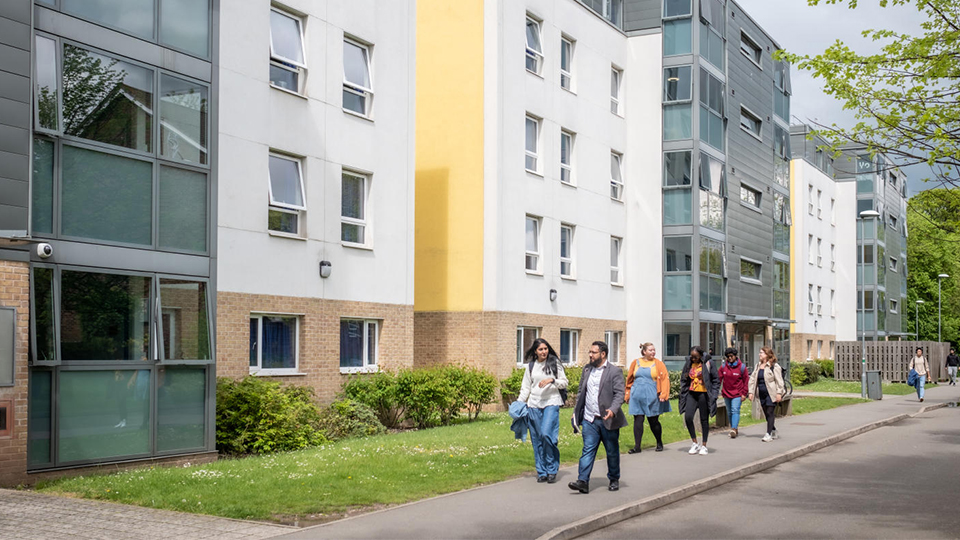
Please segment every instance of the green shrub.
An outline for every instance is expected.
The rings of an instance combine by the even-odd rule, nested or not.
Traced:
[[[676,370],[674,371],[669,371],[670,389],[670,400],[678,397],[680,393],[681,377],[681,370]]]
[[[462,408],[466,408],[469,420],[473,421],[477,418],[484,404],[490,403],[494,401],[497,385],[496,376],[486,370],[474,367],[457,367],[457,375],[454,379],[454,389],[459,395],[458,401]]]
[[[816,382],[819,378],[820,372],[820,366],[818,363],[807,361],[801,362],[791,362],[790,369],[790,380],[794,387],[802,386]]]
[[[360,438],[385,432],[385,428],[378,418],[373,408],[361,402],[349,399],[344,399],[335,402],[320,412],[320,428],[329,440],[337,440],[349,438]]]
[[[391,373],[382,371],[374,374],[355,374],[346,381],[342,388],[342,395],[347,398],[364,404],[372,408],[381,424],[388,428],[397,428],[403,416],[404,410],[397,400],[397,376]]]
[[[525,368],[518,368],[513,370],[509,377],[500,381],[501,393],[506,399],[511,399],[515,400],[519,395],[521,388]]]
[[[820,374],[825,377],[832,379],[834,378],[835,368],[835,364],[834,360],[826,359],[818,359],[814,361],[820,366]]]
[[[416,427],[425,428],[435,424],[445,416],[449,414],[454,398],[452,388],[448,379],[443,375],[439,369],[416,370],[404,369],[397,374],[397,403],[405,409],[404,417],[413,422]]]
[[[296,386],[283,386],[279,383],[255,377],[249,376],[239,381],[227,378],[219,378],[217,382],[216,411],[216,443],[219,451],[229,454],[262,453],[294,450],[324,443],[326,439],[320,429],[320,411],[314,400],[313,388]]]
[[[581,381],[582,371],[582,366],[570,366],[569,368],[565,368],[565,372],[568,382],[567,388],[568,398],[565,405],[573,407],[578,394]]]

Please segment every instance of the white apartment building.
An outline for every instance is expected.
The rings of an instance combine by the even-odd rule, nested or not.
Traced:
[[[809,127],[801,125],[791,127],[793,158],[791,162],[791,209],[793,221],[791,236],[793,263],[791,267],[790,286],[794,300],[791,304],[791,332],[793,359],[799,360],[835,357],[835,341],[856,340],[857,281],[856,218],[856,182],[834,179],[834,159],[821,147],[826,143],[818,138],[808,140]]]
[[[265,0],[237,0],[220,4],[219,77],[221,92],[219,115],[219,178],[217,304],[218,374],[239,377],[249,373],[315,387],[321,399],[331,400],[347,373],[410,365],[412,356],[413,299],[415,4],[414,0],[357,0],[269,2]]]

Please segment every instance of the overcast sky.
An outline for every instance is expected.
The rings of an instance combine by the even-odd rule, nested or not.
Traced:
[[[858,8],[851,10],[844,5],[828,5],[808,6],[807,0],[735,0],[783,48],[793,53],[813,55],[820,53],[839,39],[860,54],[878,52],[882,45],[861,37],[861,31],[868,29],[888,29],[918,36],[921,32],[920,24],[925,18],[913,5],[881,8],[878,0],[860,0]],[[791,74],[793,93],[791,101],[792,123],[809,123],[816,121],[826,124],[836,123],[847,127],[855,122],[850,111],[844,111],[840,102],[824,93],[820,82],[804,71],[794,70]],[[936,187],[935,183],[925,183],[920,180],[929,175],[929,169],[915,167],[906,171],[909,177],[908,188],[910,196],[920,190]]]

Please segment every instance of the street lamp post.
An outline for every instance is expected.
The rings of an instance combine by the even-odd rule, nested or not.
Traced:
[[[860,229],[860,245],[861,249],[860,264],[861,303],[860,301],[861,320],[860,324],[861,330],[861,397],[866,400],[866,354],[865,343],[866,323],[865,294],[866,286],[864,272],[865,274],[865,245],[866,239],[864,233],[864,220],[868,218],[875,218],[880,216],[880,213],[874,210],[865,210],[859,213]]]
[[[915,336],[917,341],[920,341],[919,330],[919,320],[918,316],[919,310],[919,305],[926,303],[922,300],[917,300],[916,303],[915,318],[916,332]]]
[[[941,309],[941,287],[942,279],[949,278],[949,274],[942,273],[938,275],[938,343],[942,342],[941,329],[942,310]]]

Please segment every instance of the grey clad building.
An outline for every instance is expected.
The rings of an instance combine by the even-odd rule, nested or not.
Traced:
[[[0,454],[0,484],[31,482],[42,472],[104,463],[214,457],[215,326],[216,190],[217,0],[4,0],[0,5]]]
[[[694,344],[721,354],[726,345],[734,344],[749,363],[755,363],[761,346],[772,346],[780,358],[789,358],[790,178],[789,104],[791,92],[789,66],[771,56],[780,47],[735,1],[712,0],[626,0],[624,8],[624,25],[628,35],[661,31],[663,39],[663,230],[664,260],[663,311],[663,358],[676,367]]]

